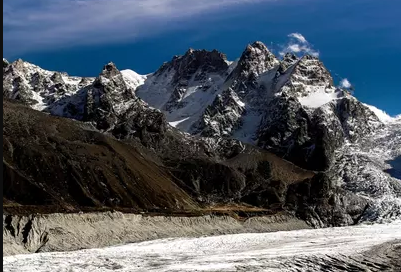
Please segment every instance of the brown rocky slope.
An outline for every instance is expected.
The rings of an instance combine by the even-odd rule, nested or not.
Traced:
[[[20,204],[41,206],[50,211],[73,211],[83,207],[125,207],[139,210],[146,209],[164,209],[177,210],[196,209],[197,205],[186,193],[173,182],[171,175],[154,163],[143,157],[137,149],[87,127],[83,124],[69,119],[50,116],[30,109],[19,103],[7,101],[3,101],[3,171],[3,186],[4,190],[3,199],[4,209]]]
[[[118,140],[110,135],[99,132],[88,124],[35,111],[16,101],[3,100],[3,166],[4,170],[3,179],[4,194],[3,199],[4,211],[11,214],[22,213],[72,212],[76,211],[114,209],[133,212],[154,212],[166,214],[183,213],[199,214],[200,211],[210,211],[222,213],[230,212],[254,214],[263,211],[270,214],[289,210],[294,211],[303,210],[303,204],[298,202],[309,198],[310,191],[303,189],[300,193],[304,194],[300,199],[297,189],[303,183],[309,189],[314,181],[314,173],[304,170],[269,153],[247,146],[244,152],[226,157],[195,148],[199,144],[196,139],[186,140],[187,149],[180,135],[171,130],[165,137],[173,140],[163,141],[159,148],[148,149],[134,139]],[[180,158],[177,150],[188,150],[188,156]],[[179,149],[175,150],[174,145],[179,145]]]

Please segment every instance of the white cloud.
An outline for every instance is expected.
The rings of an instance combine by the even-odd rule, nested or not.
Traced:
[[[340,85],[341,88],[350,88],[352,85],[347,78],[345,78],[341,80]]]
[[[198,16],[202,20],[201,14],[218,13],[229,7],[254,3],[265,2],[274,0],[200,0],[196,1],[182,0],[34,0],[3,0],[3,44],[5,51],[20,53],[22,51],[51,48],[55,46],[69,46],[77,44],[90,44],[118,42],[156,34],[164,31],[187,26]]]
[[[292,33],[288,35],[289,39],[289,41],[286,45],[282,46],[280,52],[278,53],[282,56],[283,56],[287,53],[293,53],[301,56],[306,54],[311,55],[317,57],[319,57],[319,52],[314,49],[313,48],[313,47],[301,33]]]
[[[289,45],[288,45],[287,49],[292,52],[297,53],[301,52],[302,51],[302,47],[298,44],[291,44]]]
[[[306,38],[301,34],[299,33],[292,33],[288,35],[288,37],[297,39],[300,43],[306,44],[307,42]]]

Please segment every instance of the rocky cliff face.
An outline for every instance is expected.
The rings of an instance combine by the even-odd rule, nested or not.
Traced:
[[[290,209],[315,226],[352,224],[364,220],[377,220],[381,218],[398,218],[401,200],[399,168],[398,160],[401,150],[397,136],[401,126],[399,120],[394,118],[380,119],[372,108],[360,102],[345,90],[336,87],[329,72],[318,58],[306,55],[300,58],[288,53],[280,61],[259,41],[247,46],[239,59],[234,62],[227,61],[225,55],[217,51],[189,50],[182,56],[175,56],[171,61],[164,64],[153,74],[141,76],[130,70],[120,71],[111,63],[107,64],[97,78],[79,78],[56,72],[50,72],[20,60],[10,64],[3,59],[3,95],[18,100],[37,110],[86,122],[98,130],[121,140],[139,143],[150,159],[168,169],[177,184],[199,203],[228,202],[243,202],[261,207]],[[299,169],[281,159],[289,160],[296,165],[319,173]],[[383,143],[380,151],[373,151],[374,142]]]

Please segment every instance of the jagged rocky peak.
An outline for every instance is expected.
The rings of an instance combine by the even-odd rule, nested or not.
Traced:
[[[283,58],[280,62],[279,70],[278,71],[282,74],[291,66],[295,64],[299,59],[296,55],[290,52],[289,52],[285,54]]]
[[[62,77],[62,74],[60,72],[56,72],[49,78],[56,84],[63,84],[65,83]]]
[[[190,48],[183,56],[179,57],[175,57],[170,63],[172,67],[176,72],[174,77],[174,81],[189,80],[194,74],[195,76],[194,80],[200,80],[204,77],[209,73],[223,73],[227,70],[228,66],[226,55],[215,50],[210,51],[204,50],[195,50]]]
[[[37,102],[36,105],[42,104],[40,96],[34,94],[45,91],[52,93],[56,84],[59,87],[65,84],[62,77],[62,74],[58,72],[53,72],[45,70],[40,67],[25,61],[20,59],[8,64],[3,70],[3,90],[9,94],[9,96],[17,97],[17,99],[24,97]]]
[[[133,92],[125,82],[122,74],[117,68],[114,63],[110,62],[104,66],[101,72],[98,76],[93,83],[93,87],[100,89],[105,92],[121,93],[128,95],[133,94]]]
[[[105,77],[110,79],[111,78],[115,76],[121,75],[120,71],[118,70],[116,66],[113,62],[109,62],[108,64],[104,65],[102,72],[100,74],[101,76],[105,76]]]
[[[175,80],[184,79],[189,79],[196,71],[207,73],[218,73],[223,72],[227,70],[228,66],[226,55],[216,50],[209,51],[205,50],[197,50],[189,48],[184,55],[181,56],[175,55],[170,62],[165,62],[157,71],[154,75],[159,75],[167,71],[174,69],[176,73],[174,78]]]
[[[274,54],[270,52],[266,46],[260,41],[257,41],[251,44],[248,44],[246,48],[242,54],[237,66],[235,70],[241,73],[242,77],[248,77],[252,75],[257,76],[274,67],[279,65],[279,61]]]
[[[258,88],[258,77],[264,73],[273,69],[279,66],[280,62],[273,53],[271,53],[268,49],[262,42],[257,41],[247,45],[246,49],[245,49],[232,72],[227,79],[227,81],[233,90],[242,98],[251,94],[249,93]]]
[[[329,71],[319,59],[318,57],[313,56],[309,55],[305,55],[296,63],[292,72],[292,77],[293,81],[297,81],[306,85],[318,86],[322,86],[328,88],[334,87],[333,79]]]
[[[21,59],[18,59],[13,62],[9,63],[8,64],[6,67],[2,66],[7,69],[6,70],[2,72],[8,74],[12,74],[13,76],[17,74],[26,72],[25,65],[24,66],[25,62]],[[3,63],[4,65],[4,60]]]
[[[9,64],[10,63],[6,60],[8,59],[3,58],[3,69],[6,68]]]
[[[319,59],[317,56],[306,55],[298,59],[297,57],[291,54],[287,54],[281,62],[273,82],[273,89],[275,93],[285,93],[290,96],[297,97],[303,106],[310,108],[317,108],[333,100],[343,97],[344,93],[339,89],[334,86],[333,79],[329,71]]]
[[[355,98],[355,97],[348,95],[336,101],[334,111],[340,121],[341,122],[345,137],[352,142],[355,142],[364,137],[373,133],[378,129],[383,127],[384,125],[373,111]]]
[[[28,76],[29,76],[38,71],[40,72],[44,72],[46,71],[41,68],[31,63],[25,61],[19,58],[10,64],[8,67],[11,73],[14,74],[18,73],[25,77]]]
[[[219,66],[223,66],[226,67],[227,62],[226,64],[227,59],[226,55],[214,49],[210,51],[204,49],[200,50],[195,50],[191,48],[187,50],[187,51],[183,57],[183,59],[194,60],[199,61],[200,64],[205,65],[209,65],[215,68],[219,68]]]
[[[23,60],[19,59],[9,64],[3,68],[3,97],[11,98],[19,100],[29,105],[33,105],[36,103],[32,99],[32,93],[31,89],[29,85],[29,81],[28,77],[31,72],[27,68]]]
[[[25,61],[24,61],[20,58],[19,58],[13,62],[12,61],[12,65],[13,67],[22,69],[24,67]]]
[[[136,95],[144,100],[151,106],[169,112],[173,110],[181,109],[190,103],[197,103],[194,99],[201,97],[210,96],[210,98],[198,102],[202,105],[194,105],[194,107],[206,107],[208,103],[212,101],[214,93],[219,90],[228,74],[229,62],[224,54],[216,50],[209,51],[189,49],[183,56],[174,56],[172,60],[164,64],[153,74],[148,77],[142,86],[139,86],[136,90]]]
[[[139,137],[143,142],[152,141],[147,138],[152,133],[161,133],[165,131],[167,126],[167,122],[163,114],[158,110],[150,108],[134,94],[134,90],[131,85],[126,83],[122,74],[113,63],[109,63],[104,66],[102,71],[92,84],[85,89],[84,109],[83,120],[93,123],[98,130],[110,132],[118,138],[125,137]]]
[[[135,98],[134,91],[125,82],[121,73],[117,68],[114,63],[110,62],[104,66],[100,74],[88,88],[86,96],[86,102],[84,118],[86,120],[95,120],[99,129],[109,129],[116,121],[116,114],[119,114],[128,104],[131,100]],[[103,121],[107,119],[107,123]]]

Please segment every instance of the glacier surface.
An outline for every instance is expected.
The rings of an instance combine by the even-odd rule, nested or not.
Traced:
[[[401,220],[385,224],[364,224],[356,226],[290,231],[284,231],[258,234],[254,233],[204,237],[196,238],[170,238],[98,249],[92,249],[68,252],[41,253],[3,257],[3,271],[36,271],[40,272],[49,271],[69,272],[88,271],[312,271],[320,271],[324,268],[329,271],[346,271],[351,268],[369,269],[361,271],[378,271],[386,265],[368,260],[365,253],[380,245],[391,241],[396,242],[395,246],[401,246]]]

